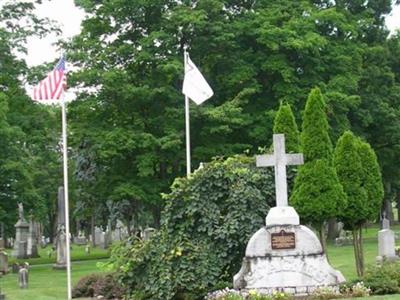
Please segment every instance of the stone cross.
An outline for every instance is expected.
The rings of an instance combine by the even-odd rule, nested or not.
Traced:
[[[275,180],[276,200],[277,206],[288,206],[287,194],[287,186],[286,165],[301,165],[304,163],[303,154],[285,154],[285,139],[284,134],[273,134],[273,143],[274,153],[271,155],[256,155],[256,163],[257,167],[261,167],[274,166],[275,172]]]

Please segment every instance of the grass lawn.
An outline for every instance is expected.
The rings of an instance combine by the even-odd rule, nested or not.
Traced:
[[[27,260],[31,264],[29,290],[20,290],[18,286],[16,274],[9,274],[0,279],[0,288],[5,292],[7,300],[62,300],[66,299],[66,271],[53,270],[52,265],[55,259],[54,255],[50,259],[47,255],[49,247],[44,249],[40,249],[40,258]],[[98,248],[91,249],[91,254],[87,255],[84,250],[85,246],[74,246],[71,252],[72,260],[72,276],[73,284],[77,282],[80,278],[91,273],[102,272],[96,266],[97,261],[102,261],[109,256],[108,250],[96,249]],[[357,278],[356,274],[353,249],[352,245],[337,247],[333,245],[328,245],[328,256],[333,267],[341,271],[348,281],[353,280]],[[377,233],[379,229],[376,225],[364,230],[364,247],[366,264],[374,264],[378,252]],[[362,300],[391,300],[400,299],[400,295],[388,295],[363,298],[356,298]],[[396,233],[400,235],[400,224],[392,228]],[[10,266],[14,259],[10,259]]]
[[[375,296],[368,297],[356,298],[349,298],[348,300],[352,299],[353,300],[398,300],[400,299],[400,295],[398,293],[397,295],[393,295]]]
[[[328,255],[330,262],[334,268],[340,270],[348,281],[353,280],[357,278],[355,267],[355,262],[353,246],[351,245],[343,246],[339,247],[332,245],[328,245]],[[367,266],[375,263],[375,259],[378,254],[378,250],[377,235],[379,230],[378,226],[373,226],[368,228],[363,231],[364,243],[364,248],[365,262]],[[392,227],[396,234],[400,235],[400,224]],[[397,297],[400,299],[400,296]]]
[[[92,260],[97,259],[101,259],[108,258],[110,254],[108,249],[92,248],[90,250],[90,255],[85,252],[85,246],[73,245],[70,252],[72,261]],[[56,259],[56,251],[51,251],[52,249],[50,245],[45,248],[38,248],[40,257],[36,258],[18,260],[10,256],[9,257],[9,267],[15,262],[21,263],[22,262],[29,262],[30,265],[47,264],[55,263]],[[11,255],[11,249],[6,251]],[[49,258],[49,252],[51,252],[51,256]]]
[[[0,278],[0,287],[5,294],[7,300],[64,300],[67,298],[66,279],[66,270],[52,270],[52,264],[47,264],[45,265],[33,265],[30,270],[29,277],[29,288],[24,290],[19,288],[17,274],[9,274],[4,277]],[[91,260],[93,261],[72,262],[72,280],[74,285],[81,277],[91,273],[102,272],[96,267],[96,263],[100,260]]]

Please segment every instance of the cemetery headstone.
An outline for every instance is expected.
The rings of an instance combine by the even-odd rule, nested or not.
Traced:
[[[18,274],[18,280],[20,288],[23,289],[28,288],[29,276],[28,270],[25,264],[21,264]]]
[[[127,228],[123,223],[121,220],[117,220],[116,223],[115,230],[112,235],[112,240],[115,241],[121,241],[125,239],[129,236]]]
[[[284,134],[274,134],[273,139],[274,154],[257,156],[257,167],[275,166],[276,207],[271,208],[266,218],[266,226],[258,230],[249,240],[240,271],[234,277],[234,288],[244,291],[255,290],[261,294],[271,294],[276,291],[282,291],[286,293],[298,296],[310,294],[319,287],[326,286],[336,286],[346,280],[339,271],[333,269],[329,264],[320,242],[314,232],[305,226],[300,225],[298,214],[293,207],[288,206],[287,195],[286,165],[298,165],[303,163],[303,154],[285,154]]]
[[[90,249],[91,251],[90,244],[91,243],[87,243],[87,245],[85,247],[85,253],[88,255],[90,255]]]
[[[398,259],[398,257],[395,252],[395,234],[390,228],[390,224],[389,219],[388,221],[384,215],[384,217],[382,221],[382,227],[383,229],[378,232],[378,254],[377,259],[376,257],[377,262],[382,262],[383,260],[388,261],[394,261]]]
[[[81,230],[78,231],[78,236],[75,236],[74,239],[74,243],[78,245],[85,245],[87,244],[87,240],[85,235],[83,231]]]
[[[145,229],[144,230],[142,233],[142,238],[144,241],[148,241],[151,237],[156,231],[156,229],[150,227]]]
[[[386,217],[386,213],[384,211],[383,215],[382,224],[382,229],[390,229],[390,219],[389,221]]]
[[[40,242],[41,249],[42,248],[46,248],[47,244],[47,240],[46,240],[45,236],[42,236]]]
[[[37,225],[33,218],[32,214],[31,213],[29,220],[29,231],[27,243],[27,253],[28,257],[32,258],[39,257],[37,245]]]
[[[347,231],[342,229],[340,232],[339,237],[338,236],[335,240],[335,246],[339,246],[352,245],[353,243],[353,239],[352,235],[350,231]]]
[[[28,258],[27,248],[29,232],[29,226],[28,222],[24,219],[23,205],[22,203],[18,203],[18,212],[19,218],[16,224],[15,225],[16,231],[16,235],[14,243],[14,248],[12,254],[12,256],[17,258],[19,259],[23,259]]]
[[[56,247],[56,251],[57,257],[56,262],[53,266],[54,269],[66,269],[67,265],[66,252],[66,238],[67,238],[65,230],[65,208],[64,189],[61,185],[58,190],[58,215],[57,222],[58,222],[57,226]]]
[[[96,226],[95,229],[95,233],[94,231],[95,237],[95,246],[97,246],[102,247],[102,246],[104,243],[104,236],[103,232],[101,228]]]
[[[12,266],[12,273],[14,274],[18,273],[19,269],[19,265],[17,263],[13,263]]]
[[[61,226],[57,236],[57,243],[56,252],[57,258],[56,262],[53,266],[54,269],[66,269],[67,265],[66,250],[66,235],[65,230],[63,226]]]
[[[3,274],[3,275],[8,273],[8,255],[5,251],[0,249],[0,273]]]

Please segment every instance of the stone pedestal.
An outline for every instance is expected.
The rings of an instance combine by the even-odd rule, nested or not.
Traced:
[[[31,219],[29,223],[29,232],[27,242],[27,253],[28,257],[33,258],[39,257],[37,245],[37,223],[31,218]]]
[[[377,258],[376,258],[378,262],[381,262],[382,260],[393,261],[398,259],[398,256],[396,256],[395,249],[395,235],[393,231],[389,229],[383,229],[378,232],[378,254]]]
[[[3,275],[8,273],[8,255],[4,250],[0,250],[0,274],[4,274]]]
[[[323,286],[336,286],[346,280],[341,273],[330,266],[315,233],[308,228],[299,224],[299,218],[295,210],[291,207],[276,207],[271,209],[266,219],[267,226],[263,227],[253,235],[248,243],[241,270],[234,277],[234,288],[244,290],[256,290],[262,294],[270,294],[274,291],[283,291],[289,294],[298,295],[304,295],[312,293],[317,288]]]
[[[53,269],[66,269],[67,267],[66,247],[66,235],[64,231],[62,230],[61,230],[58,235],[57,240],[57,258],[56,262],[53,266]]]
[[[12,256],[19,259],[24,259],[28,258],[27,249],[29,230],[29,224],[24,220],[19,220],[16,224],[15,226],[16,230],[16,236],[14,245],[14,249],[12,253]]]

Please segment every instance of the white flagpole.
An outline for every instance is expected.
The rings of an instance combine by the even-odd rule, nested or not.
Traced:
[[[68,300],[72,300],[71,281],[71,272],[70,249],[70,238],[69,215],[69,209],[68,186],[68,168],[67,161],[68,163],[67,148],[67,128],[66,109],[65,96],[63,92],[61,104],[62,116],[62,129],[63,151],[63,163],[64,185],[64,195],[65,205],[66,239],[67,277]]]
[[[190,142],[190,128],[189,109],[189,100],[188,96],[185,95],[185,114],[186,134],[186,162],[187,176],[188,178],[191,173],[191,161]],[[184,50],[184,69],[186,69],[187,61],[187,56],[186,47]]]

